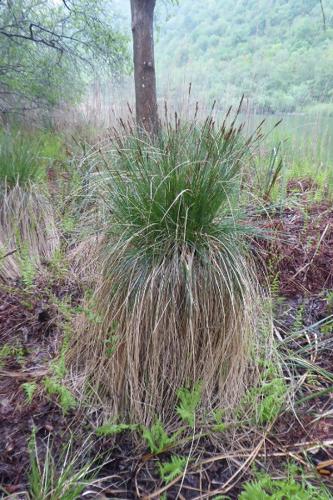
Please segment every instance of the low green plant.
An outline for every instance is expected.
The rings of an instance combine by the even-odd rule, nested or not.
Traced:
[[[53,278],[58,279],[64,278],[68,273],[68,266],[66,261],[66,257],[62,249],[59,246],[54,252],[51,258],[48,263],[49,270],[51,271]]]
[[[21,279],[24,286],[26,289],[32,288],[37,272],[37,267],[33,257],[30,254],[27,244],[23,244],[19,253],[19,257],[20,269]]]
[[[270,290],[273,297],[276,298],[279,296],[280,292],[280,272],[278,271],[277,273],[276,271],[272,277],[270,285]]]
[[[167,484],[169,483],[183,472],[184,472],[187,462],[187,458],[175,455],[173,455],[168,462],[159,463],[159,469],[160,475],[162,480]]]
[[[72,440],[65,446],[58,463],[53,457],[50,439],[47,440],[43,455],[38,448],[35,432],[34,430],[29,444],[30,454],[30,471],[28,477],[30,499],[36,500],[77,500],[81,495],[87,486],[93,482],[98,469],[94,468],[94,461],[97,457],[92,461],[89,455],[89,445],[84,445],[80,448],[79,453],[72,452]]]
[[[331,500],[332,496],[328,492],[325,487],[316,487],[302,478],[301,481],[297,481],[290,473],[286,479],[276,479],[265,473],[258,473],[256,479],[247,483],[243,484],[243,490],[239,496],[239,500],[285,500],[289,499],[298,500]]]
[[[183,421],[193,428],[195,425],[196,410],[200,402],[201,398],[201,384],[197,383],[192,389],[181,388],[177,391],[178,403],[176,410],[177,413]]]
[[[301,304],[297,309],[295,314],[293,324],[291,330],[292,328],[292,332],[296,333],[300,331],[304,326],[304,320],[303,322],[305,308],[304,304]]]
[[[333,310],[333,290],[328,290],[326,294],[327,309],[328,313],[332,314]]]
[[[215,422],[212,426],[212,430],[216,432],[223,432],[226,430],[227,426],[223,419],[224,419],[225,411],[222,409],[217,409],[213,411],[213,417]]]
[[[27,401],[29,404],[31,403],[33,399],[37,388],[37,384],[34,382],[27,382],[22,384],[22,388],[26,397]]]
[[[71,215],[67,214],[65,214],[62,218],[61,222],[61,226],[64,233],[72,233],[75,227],[77,222],[75,217]]]
[[[96,427],[95,433],[99,436],[110,436],[122,433],[123,432],[130,431],[134,431],[138,430],[139,426],[137,424],[113,423],[107,423],[97,428]]]
[[[22,363],[24,359],[24,349],[20,346],[8,344],[6,342],[0,349],[0,368],[4,366],[6,359],[11,357],[15,357],[18,363]]]
[[[271,201],[272,195],[278,181],[279,176],[283,167],[283,160],[281,156],[281,147],[282,143],[280,141],[277,146],[272,149],[269,160],[265,169],[260,168],[259,177],[260,175],[260,182],[258,183],[260,187],[260,193],[264,201]],[[262,174],[264,169],[264,175]],[[259,166],[262,167],[262,165]]]
[[[175,438],[174,436],[169,436],[165,430],[164,426],[160,420],[156,420],[153,425],[149,428],[144,426],[142,435],[151,453],[156,454],[160,453],[166,449],[173,444],[174,444]]]
[[[62,409],[64,414],[68,413],[72,409],[73,409],[77,406],[77,402],[73,395],[67,387],[54,377],[49,377],[44,379],[43,383],[46,390],[49,395],[54,395],[58,396],[59,403]]]
[[[96,312],[98,308],[94,295],[93,290],[89,289],[85,291],[83,304],[76,307],[75,312],[84,314],[87,321],[93,324],[100,324],[102,320],[101,315]],[[114,319],[111,323],[109,332],[112,337],[116,331],[118,322]],[[111,339],[106,339],[106,343]]]
[[[67,367],[66,358],[72,333],[72,322],[76,309],[72,307],[69,296],[65,296],[61,300],[51,294],[52,302],[57,306],[61,319],[61,328],[63,332],[63,336],[61,345],[58,356],[50,363],[50,367],[51,375],[43,380],[43,384],[46,391],[49,395],[56,395],[64,414],[77,406],[77,401],[69,389],[65,385],[63,381],[67,374]]]
[[[40,142],[30,135],[20,132],[15,132],[7,131],[0,134],[0,181],[4,182],[7,186],[12,187],[18,183],[22,186],[30,182],[39,182],[45,178],[45,169],[41,166],[40,151]]]
[[[250,389],[242,400],[240,407],[241,413],[248,411],[251,413],[255,412],[255,420],[261,425],[266,425],[274,421],[279,414],[286,397],[287,387],[283,378],[272,363],[265,363],[265,367],[262,373],[260,382],[257,386]]]

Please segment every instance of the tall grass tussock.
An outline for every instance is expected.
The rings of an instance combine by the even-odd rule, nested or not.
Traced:
[[[32,265],[37,268],[44,260],[50,260],[59,243],[59,235],[56,227],[53,209],[49,200],[47,192],[42,183],[45,173],[40,156],[37,142],[20,133],[4,132],[0,138],[0,277],[4,280],[21,278],[25,265]]]
[[[71,359],[88,378],[95,394],[104,401],[113,416],[133,422],[149,424],[158,416],[167,423],[172,416],[179,388],[201,383],[202,398],[201,405],[206,410],[222,405],[227,409],[235,405],[255,376],[254,358],[258,341],[258,322],[261,316],[261,293],[249,244],[256,228],[246,223],[240,207],[241,189],[243,182],[242,166],[247,162],[256,137],[242,138],[242,131],[228,115],[221,126],[217,127],[210,116],[201,126],[195,122],[181,124],[177,118],[172,126],[169,122],[156,138],[150,138],[126,127],[123,136],[116,132],[110,147],[96,154],[101,155],[98,178],[102,184],[98,190],[107,208],[104,212],[104,240],[99,257],[100,275],[94,297],[97,321],[92,323],[85,318],[72,347]]]

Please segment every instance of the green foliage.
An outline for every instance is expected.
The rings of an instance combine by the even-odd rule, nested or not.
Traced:
[[[177,413],[183,421],[193,428],[195,425],[196,409],[200,402],[201,396],[201,384],[196,384],[191,390],[184,388],[180,388],[177,392],[179,402],[176,408]]]
[[[87,319],[87,320],[91,322],[91,323],[98,324],[102,322],[102,319],[100,315],[96,313],[96,306],[95,302],[92,297],[87,301],[85,301],[85,306],[79,306],[75,309],[79,313],[83,313]],[[115,337],[111,335],[111,337],[105,342],[112,343],[110,342],[114,343]]]
[[[42,165],[39,139],[25,133],[19,132],[2,131],[0,134],[0,180],[1,184],[6,183],[7,187],[12,187],[17,183],[24,185],[30,182],[39,182],[43,180],[45,176],[45,170]]]
[[[19,262],[21,279],[24,286],[28,289],[32,287],[37,273],[37,267],[32,256],[31,256],[29,251],[28,244],[24,243],[21,247],[19,254]]]
[[[110,74],[110,71],[117,73],[124,71],[128,64],[127,38],[121,32],[113,11],[108,4],[97,0],[69,0],[65,2],[56,2],[28,0],[15,0],[15,2],[0,3],[0,15],[2,22],[1,45],[0,43],[1,75],[0,80],[2,88],[7,89],[2,94],[2,106],[5,111],[19,110],[25,108],[38,110],[52,107],[64,101],[73,101],[83,94],[94,68],[99,68],[100,73]]]
[[[333,313],[333,290],[328,290],[326,296],[327,307],[327,311],[331,314]]]
[[[325,321],[325,322],[321,324],[320,328],[320,332],[325,335],[328,335],[332,333],[333,327],[333,320],[332,318]]]
[[[126,140],[119,138],[110,158],[106,160],[104,155],[102,161],[107,163],[111,175],[100,177],[102,188],[107,190],[107,201],[110,206],[110,222],[108,232],[110,253],[119,248],[126,245],[126,254],[122,257],[128,259],[127,267],[134,258],[139,258],[145,270],[148,259],[159,259],[173,253],[177,246],[184,244],[203,252],[207,249],[210,239],[221,243],[225,248],[225,258],[228,263],[229,273],[236,272],[238,255],[242,248],[241,236],[254,230],[238,220],[241,216],[239,206],[240,170],[249,153],[249,144],[243,140],[238,128],[229,128],[224,124],[216,129],[209,117],[203,126],[185,124],[174,128],[169,127],[162,132],[155,143],[151,143],[148,137],[143,141],[141,137],[133,136]],[[130,248],[127,252],[128,242],[131,242]]]
[[[0,349],[0,369],[5,363],[6,359],[11,357],[15,357],[17,362],[20,363],[23,361],[24,355],[24,351],[22,347],[15,345],[8,344],[4,344]]]
[[[304,326],[303,318],[304,314],[304,303],[297,308],[293,323],[292,328],[292,332],[298,333]]]
[[[136,424],[132,424],[118,423],[120,424],[112,423],[108,423],[98,427],[95,431],[95,433],[99,436],[110,436],[118,434],[123,432],[130,431],[134,431],[138,429],[140,427]]]
[[[332,100],[333,90],[333,2],[323,2],[326,18],[326,30],[323,29],[323,19],[319,0],[292,0],[275,2],[273,9],[271,0],[224,1],[214,0],[182,0],[178,7],[169,9],[171,15],[169,20],[161,25],[156,51],[157,68],[168,95],[177,94],[182,87],[185,75],[188,84],[191,80],[195,95],[202,99],[215,98],[228,105],[232,99],[237,100],[243,93],[258,107],[268,111],[304,109],[305,105],[315,102],[328,103]]]
[[[77,406],[77,402],[70,390],[66,387],[62,381],[66,376],[67,372],[66,359],[70,338],[72,334],[72,322],[75,311],[70,304],[70,296],[65,296],[60,301],[57,297],[53,297],[54,304],[57,305],[60,314],[62,315],[61,320],[62,320],[61,324],[63,332],[63,337],[61,347],[59,351],[59,355],[50,364],[51,376],[43,380],[45,389],[49,395],[57,395],[59,403],[65,415],[70,410],[75,408]]]
[[[76,220],[75,217],[69,214],[65,214],[62,218],[61,224],[63,232],[65,233],[69,233],[73,232],[74,229],[76,224]]]
[[[44,379],[43,383],[46,390],[48,394],[58,396],[59,403],[62,409],[64,414],[68,413],[72,409],[74,409],[77,405],[77,401],[69,390],[59,381],[54,377],[52,378],[48,378]]]
[[[274,298],[276,298],[279,296],[280,292],[280,272],[278,271],[279,272],[274,272],[274,273],[271,279],[270,287],[271,293]]]
[[[258,180],[258,184],[257,188],[259,193],[263,200],[267,201],[271,201],[273,193],[279,178],[279,176],[283,167],[283,161],[280,153],[281,145],[281,141],[277,147],[273,148],[268,162],[263,165],[259,165]]]
[[[62,249],[59,246],[54,252],[51,259],[49,260],[48,265],[49,269],[52,273],[54,279],[60,279],[65,277],[68,273],[68,266],[66,261],[66,257]]]
[[[165,430],[163,425],[160,420],[156,420],[154,424],[149,428],[145,427],[143,430],[143,437],[145,440],[147,445],[150,450],[150,452],[156,454],[160,453],[174,443],[174,437],[169,437]]]
[[[159,463],[159,470],[161,478],[166,484],[170,483],[174,479],[182,473],[185,469],[187,461],[186,457],[181,457],[176,455],[172,455],[169,462]]]
[[[93,464],[89,456],[85,456],[85,461],[82,460],[82,455],[87,454],[88,449],[80,449],[80,455],[73,455],[71,448],[72,444],[71,441],[65,446],[58,463],[54,460],[49,439],[45,448],[45,453],[41,457],[37,446],[37,442],[34,429],[29,445],[30,453],[30,469],[28,478],[30,498],[34,500],[77,500],[93,479],[97,470],[93,471]]]
[[[241,407],[243,411],[247,409],[255,412],[257,422],[261,425],[265,425],[273,422],[280,412],[286,396],[287,388],[284,380],[278,372],[273,364],[269,363],[263,371],[259,385],[250,389],[245,396],[241,404]]]
[[[27,382],[22,384],[22,388],[24,392],[27,399],[27,402],[30,404],[32,401],[37,388],[37,384],[34,382]]]
[[[223,420],[224,414],[224,410],[220,409],[218,409],[213,411],[213,417],[215,421],[215,423],[212,427],[212,430],[216,432],[223,432],[225,431],[227,427],[224,421]]]
[[[271,499],[276,500],[292,499],[299,500],[329,500],[332,498],[324,487],[318,488],[303,480],[302,482],[297,482],[291,475],[286,479],[274,479],[267,474],[259,474],[256,480],[243,484],[243,490],[239,496],[239,500],[267,500]]]
[[[65,356],[67,349],[67,343],[68,342],[64,341],[59,355],[51,364],[51,368],[55,378],[58,380],[60,380],[64,378],[67,372],[67,370],[65,360]]]

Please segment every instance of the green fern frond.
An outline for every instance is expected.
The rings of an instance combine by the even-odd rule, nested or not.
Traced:
[[[32,402],[35,392],[37,388],[37,384],[34,382],[27,382],[22,384],[22,388],[24,392],[26,397],[29,404]]]
[[[167,485],[169,483],[184,471],[186,466],[187,460],[185,457],[181,457],[176,455],[172,455],[170,461],[159,465],[159,469],[161,478]]]
[[[98,427],[95,431],[95,433],[99,436],[109,436],[121,433],[125,431],[133,431],[137,430],[139,426],[136,424],[128,424],[122,423],[118,424],[112,423],[108,423]]]
[[[220,409],[216,409],[218,410],[213,411],[213,415],[215,422],[215,423],[212,428],[214,432],[223,432],[225,431],[227,426],[223,420],[224,412],[225,414],[224,410]]]
[[[51,395],[57,395],[59,398],[59,403],[65,415],[69,410],[76,408],[77,404],[77,401],[69,390],[62,384],[54,378],[46,378],[44,381],[44,385],[47,392]]]
[[[174,436],[169,437],[165,430],[161,421],[157,419],[154,424],[149,428],[145,427],[143,430],[143,436],[151,453],[159,453],[166,449],[166,448],[174,443]]]
[[[258,479],[247,483],[243,485],[243,490],[239,497],[239,500],[267,500],[271,499],[276,500],[292,499],[303,500],[328,500],[332,498],[324,487],[317,488],[308,482],[304,480],[301,482],[297,482],[294,478],[289,475],[286,479],[275,479],[267,474],[258,474]]]
[[[193,428],[195,424],[196,409],[201,399],[201,392],[202,388],[200,383],[196,383],[192,390],[184,388],[180,388],[177,393],[179,403],[176,409],[177,413],[183,421]]]

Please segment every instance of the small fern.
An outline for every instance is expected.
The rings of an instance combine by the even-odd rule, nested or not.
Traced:
[[[37,384],[34,382],[27,382],[22,384],[22,388],[27,399],[27,403],[28,401],[29,405],[32,401],[37,388]]]
[[[149,428],[145,427],[143,430],[143,436],[151,453],[159,453],[166,449],[166,448],[174,443],[174,437],[169,437],[165,430],[161,421],[157,419],[154,424]]]
[[[77,404],[76,400],[70,391],[62,384],[54,378],[46,378],[44,381],[44,386],[49,395],[57,395],[59,399],[59,403],[62,409],[64,414],[65,414],[70,410],[75,408]]]
[[[182,473],[185,469],[187,461],[186,457],[181,457],[176,455],[172,455],[170,461],[169,461],[159,465],[159,470],[161,478],[166,484],[170,483],[174,479]]]
[[[177,394],[179,401],[179,405],[175,408],[177,413],[183,421],[193,428],[195,423],[196,410],[201,398],[201,383],[196,383],[192,390],[184,388],[178,390]]]
[[[133,431],[137,430],[139,426],[136,424],[128,424],[122,423],[118,424],[112,423],[108,423],[96,428],[95,432],[97,436],[110,436],[114,435],[119,434],[126,431]]]
[[[36,276],[37,270],[36,264],[31,256],[30,257],[28,246],[25,244],[23,244],[19,255],[20,259],[20,270],[22,282],[25,288],[30,289],[33,285],[33,283]]]
[[[275,298],[279,296],[280,290],[280,273],[279,271],[275,273],[274,274],[271,279],[271,283],[270,287],[272,296],[275,297]]]
[[[14,357],[19,364],[22,364],[24,361],[24,350],[22,347],[14,345],[8,344],[4,344],[0,349],[0,368],[2,368],[6,362],[7,358]]]
[[[67,345],[66,347],[65,342],[64,340],[59,357],[52,362],[51,364],[51,368],[54,375],[56,379],[60,380],[64,378],[67,372],[67,370],[65,360],[65,356],[67,349]]]
[[[287,388],[284,379],[279,374],[273,364],[270,363],[263,372],[261,383],[260,385],[249,390],[243,399],[241,406],[242,409],[247,408],[255,408],[258,424],[265,425],[273,421],[278,415],[285,399]]]
[[[304,303],[297,308],[292,327],[292,332],[296,333],[300,331],[303,327],[304,325],[303,321],[304,313]]]
[[[226,425],[224,421],[223,420],[224,414],[224,410],[220,409],[216,409],[218,410],[213,411],[213,415],[215,423],[212,428],[213,431],[218,432],[224,432],[226,429]]]
[[[267,500],[271,499],[276,500],[292,499],[303,500],[329,500],[331,498],[322,486],[322,488],[317,488],[307,482],[299,483],[293,477],[289,477],[286,479],[274,479],[267,474],[258,474],[258,479],[244,484],[242,493],[238,496],[239,500]]]

